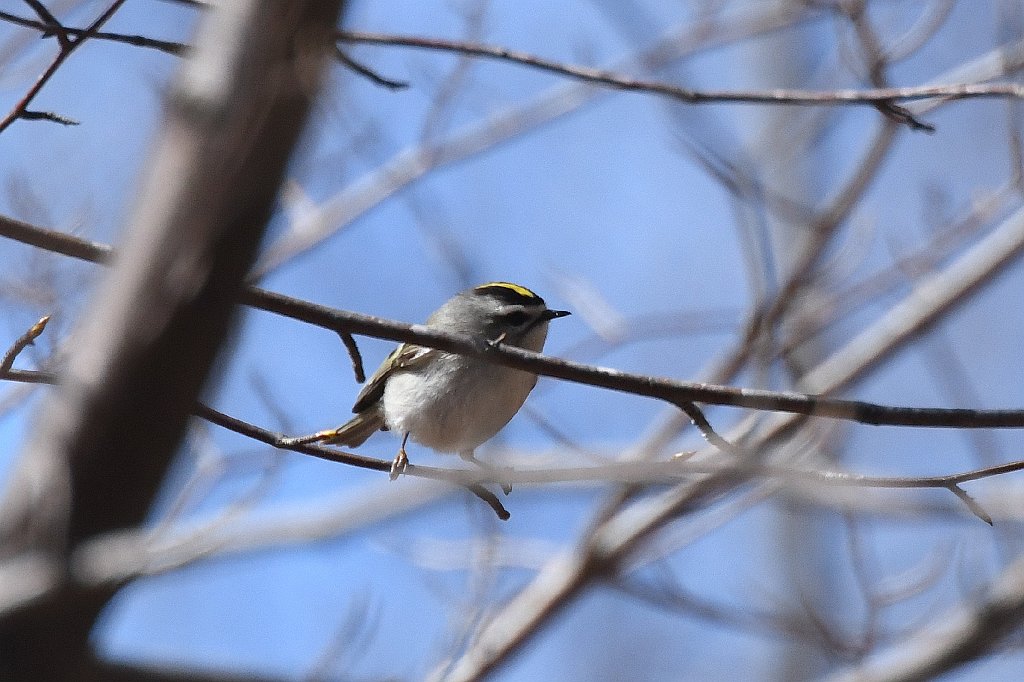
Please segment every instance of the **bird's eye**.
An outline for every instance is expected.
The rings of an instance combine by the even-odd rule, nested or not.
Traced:
[[[518,327],[524,324],[528,321],[529,317],[524,311],[512,311],[501,316],[504,323],[510,326]]]

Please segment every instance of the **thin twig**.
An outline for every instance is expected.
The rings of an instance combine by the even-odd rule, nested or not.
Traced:
[[[82,260],[109,265],[113,258],[113,249],[109,246],[101,243],[88,241],[62,232],[43,228],[0,215],[0,236],[5,237],[49,251],[58,253]],[[331,329],[339,335],[349,354],[357,383],[363,383],[366,377],[362,358],[355,340],[350,333],[340,329]]]
[[[350,357],[355,378],[358,384],[364,383],[366,379],[365,371],[362,357],[357,344],[352,334],[341,330],[337,331]]]
[[[706,417],[701,409],[694,402],[683,401],[677,405],[691,420],[708,443],[729,454],[739,454],[740,450],[733,444],[717,433]]]
[[[367,78],[376,84],[380,85],[392,90],[404,89],[410,87],[408,82],[389,79],[379,74],[362,64],[356,61],[341,49],[336,46],[335,51],[336,59],[351,70]]]
[[[6,116],[0,120],[0,133],[7,129],[13,122],[24,116],[31,102],[76,48],[84,42],[89,34],[96,31],[117,12],[125,0],[113,0],[104,12],[99,15],[79,37],[73,40],[67,38],[59,43],[62,47],[46,69]],[[44,22],[43,26],[48,30],[53,29],[49,22]]]
[[[450,52],[506,61],[621,90],[645,92],[665,96],[691,104],[734,102],[740,103],[841,105],[887,105],[895,101],[912,101],[926,99],[960,99],[982,97],[1005,97],[1024,98],[1024,86],[1011,83],[986,84],[978,83],[863,89],[840,89],[824,91],[777,88],[765,90],[697,90],[655,81],[635,78],[603,69],[573,65],[502,47],[474,42],[356,31],[339,31],[336,38],[342,42],[406,47]],[[910,116],[910,120],[900,116],[901,121],[927,129],[927,124],[922,125]]]
[[[80,122],[63,115],[48,111],[26,110],[21,111],[20,119],[25,120],[40,120],[52,122],[68,126],[78,126]]]
[[[25,348],[34,343],[35,339],[39,337],[43,332],[51,316],[47,315],[40,319],[14,342],[0,361],[0,378],[6,377],[12,368],[15,361],[18,356]]]
[[[156,39],[143,36],[99,31],[62,26],[60,31],[61,35],[79,38],[84,37],[152,49],[177,56],[183,56],[189,47],[187,44]],[[28,28],[33,28],[42,32],[44,38],[53,33],[47,23],[18,16],[4,11],[0,11],[0,20]]]
[[[390,472],[392,462],[360,455],[333,448],[315,445],[313,441],[302,438],[290,438],[282,434],[273,432],[236,418],[201,404],[196,407],[194,414],[209,422],[271,446],[313,456],[325,460],[377,471]],[[501,520],[507,520],[511,516],[497,497],[477,481],[457,482],[443,469],[410,465],[405,470],[404,474],[458,483],[490,506]]]
[[[56,35],[58,41],[62,50],[68,49],[71,47],[68,35],[63,29],[62,25],[50,11],[38,0],[24,0],[36,13],[48,28],[46,35]]]
[[[256,269],[257,276],[262,276],[301,253],[305,252],[353,222],[359,216],[440,168],[477,156],[504,142],[566,116],[608,92],[577,82],[562,82],[528,101],[514,105],[462,126],[430,145],[415,144],[400,151],[387,161],[320,204],[280,238],[269,245]],[[652,40],[646,48],[617,63],[624,70],[658,70],[688,55],[692,56],[714,48],[720,48],[810,21],[818,14],[799,4],[758,3],[744,8],[732,16],[727,24],[711,21],[687,22],[666,31]]]
[[[994,526],[993,521],[991,517],[977,501],[958,485],[951,485],[948,489],[955,495],[964,502],[967,507],[977,516],[989,525]]]

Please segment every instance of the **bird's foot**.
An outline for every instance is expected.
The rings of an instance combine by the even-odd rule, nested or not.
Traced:
[[[487,473],[497,475],[502,471],[512,472],[514,470],[510,467],[495,467],[476,458],[474,452],[471,450],[458,453],[462,459],[466,461],[474,464]],[[499,485],[506,496],[510,494],[513,486],[509,483],[499,481]]]
[[[391,481],[395,480],[404,472],[407,467],[409,462],[407,454],[403,445],[399,450],[392,462],[389,476]]]

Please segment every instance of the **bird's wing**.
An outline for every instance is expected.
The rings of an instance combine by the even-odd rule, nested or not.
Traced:
[[[377,403],[382,397],[387,379],[395,372],[419,366],[425,361],[439,352],[435,350],[410,344],[402,344],[395,349],[382,363],[357,396],[355,403],[352,409],[353,413],[360,413]]]

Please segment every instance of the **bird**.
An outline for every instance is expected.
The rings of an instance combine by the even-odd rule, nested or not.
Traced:
[[[441,453],[457,453],[465,460],[484,466],[474,455],[475,449],[498,433],[517,413],[538,381],[535,374],[471,357],[404,342],[388,355],[357,396],[352,410],[356,415],[344,425],[324,432],[323,443],[355,447],[362,445],[375,431],[389,430],[403,437],[389,471],[393,481],[408,467],[407,442],[411,440]],[[461,291],[443,304],[427,318],[426,327],[481,338],[490,343],[509,344],[540,353],[544,347],[550,321],[569,315],[570,311],[549,309],[542,297],[522,285],[496,280]]]

